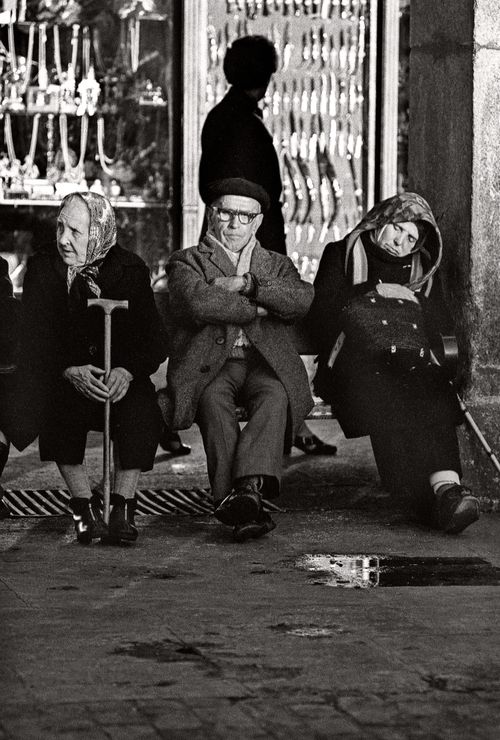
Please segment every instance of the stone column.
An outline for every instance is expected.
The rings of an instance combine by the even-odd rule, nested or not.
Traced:
[[[442,273],[445,290],[455,317],[462,358],[460,374],[462,392],[472,412],[493,448],[500,452],[500,15],[497,0],[411,0],[410,106],[409,161],[410,189],[422,194],[430,203],[442,231],[445,252]],[[470,432],[464,428],[461,434],[466,480],[473,484],[478,492],[494,499],[500,499],[500,478]]]

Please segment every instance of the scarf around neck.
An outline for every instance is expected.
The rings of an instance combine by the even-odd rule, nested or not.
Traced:
[[[368,273],[368,265],[365,248],[361,237],[365,234],[369,234],[390,223],[412,222],[419,221],[427,223],[427,236],[424,249],[422,239],[417,244],[417,249],[411,254],[412,268],[408,287],[415,291],[423,289],[427,296],[430,292],[433,281],[434,274],[439,267],[442,256],[442,242],[440,232],[429,205],[420,195],[413,193],[403,193],[387,199],[375,205],[347,237],[347,244],[345,264],[346,275],[350,275],[353,285],[360,284],[367,281]]]
[[[253,251],[257,242],[255,235],[252,235],[249,241],[240,252],[233,252],[226,247],[212,233],[207,232],[204,238],[211,246],[218,245],[225,253],[236,268],[236,275],[240,276],[250,271],[250,267]]]

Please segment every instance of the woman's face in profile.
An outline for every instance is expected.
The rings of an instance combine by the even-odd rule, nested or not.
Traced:
[[[66,265],[73,267],[84,265],[86,261],[89,236],[90,216],[88,209],[85,203],[79,199],[72,199],[64,206],[59,215],[57,223],[57,246],[59,254]]]
[[[419,236],[417,225],[413,222],[390,223],[380,229],[376,239],[377,245],[393,256],[402,257],[406,256],[412,252],[418,240]]]

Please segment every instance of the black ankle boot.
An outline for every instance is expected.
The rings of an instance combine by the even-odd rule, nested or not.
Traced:
[[[109,539],[113,542],[117,543],[124,542],[132,542],[136,540],[138,536],[138,531],[135,525],[135,518],[136,499],[126,499],[122,496],[117,494],[112,494],[110,503],[112,507],[109,522]]]
[[[82,544],[90,544],[93,539],[98,539],[107,535],[107,529],[97,504],[94,498],[90,499],[82,497],[72,497],[69,502],[73,515],[74,524],[78,542]]]

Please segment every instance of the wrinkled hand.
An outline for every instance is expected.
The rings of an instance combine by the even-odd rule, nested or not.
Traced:
[[[415,293],[405,286],[399,284],[385,283],[381,283],[376,286],[377,292],[385,298],[392,298],[412,301],[418,303],[418,299],[415,294]]]
[[[133,376],[129,371],[121,367],[116,367],[111,370],[107,382],[107,386],[109,390],[109,397],[112,403],[115,403],[122,399],[126,394]]]
[[[88,365],[67,367],[62,376],[70,382],[77,391],[89,399],[100,402],[105,402],[109,396],[109,390],[106,384],[100,378],[105,375],[105,370],[89,364]]]
[[[230,292],[238,293],[245,288],[246,282],[245,278],[242,276],[222,276],[214,279],[212,284],[224,289]]]

